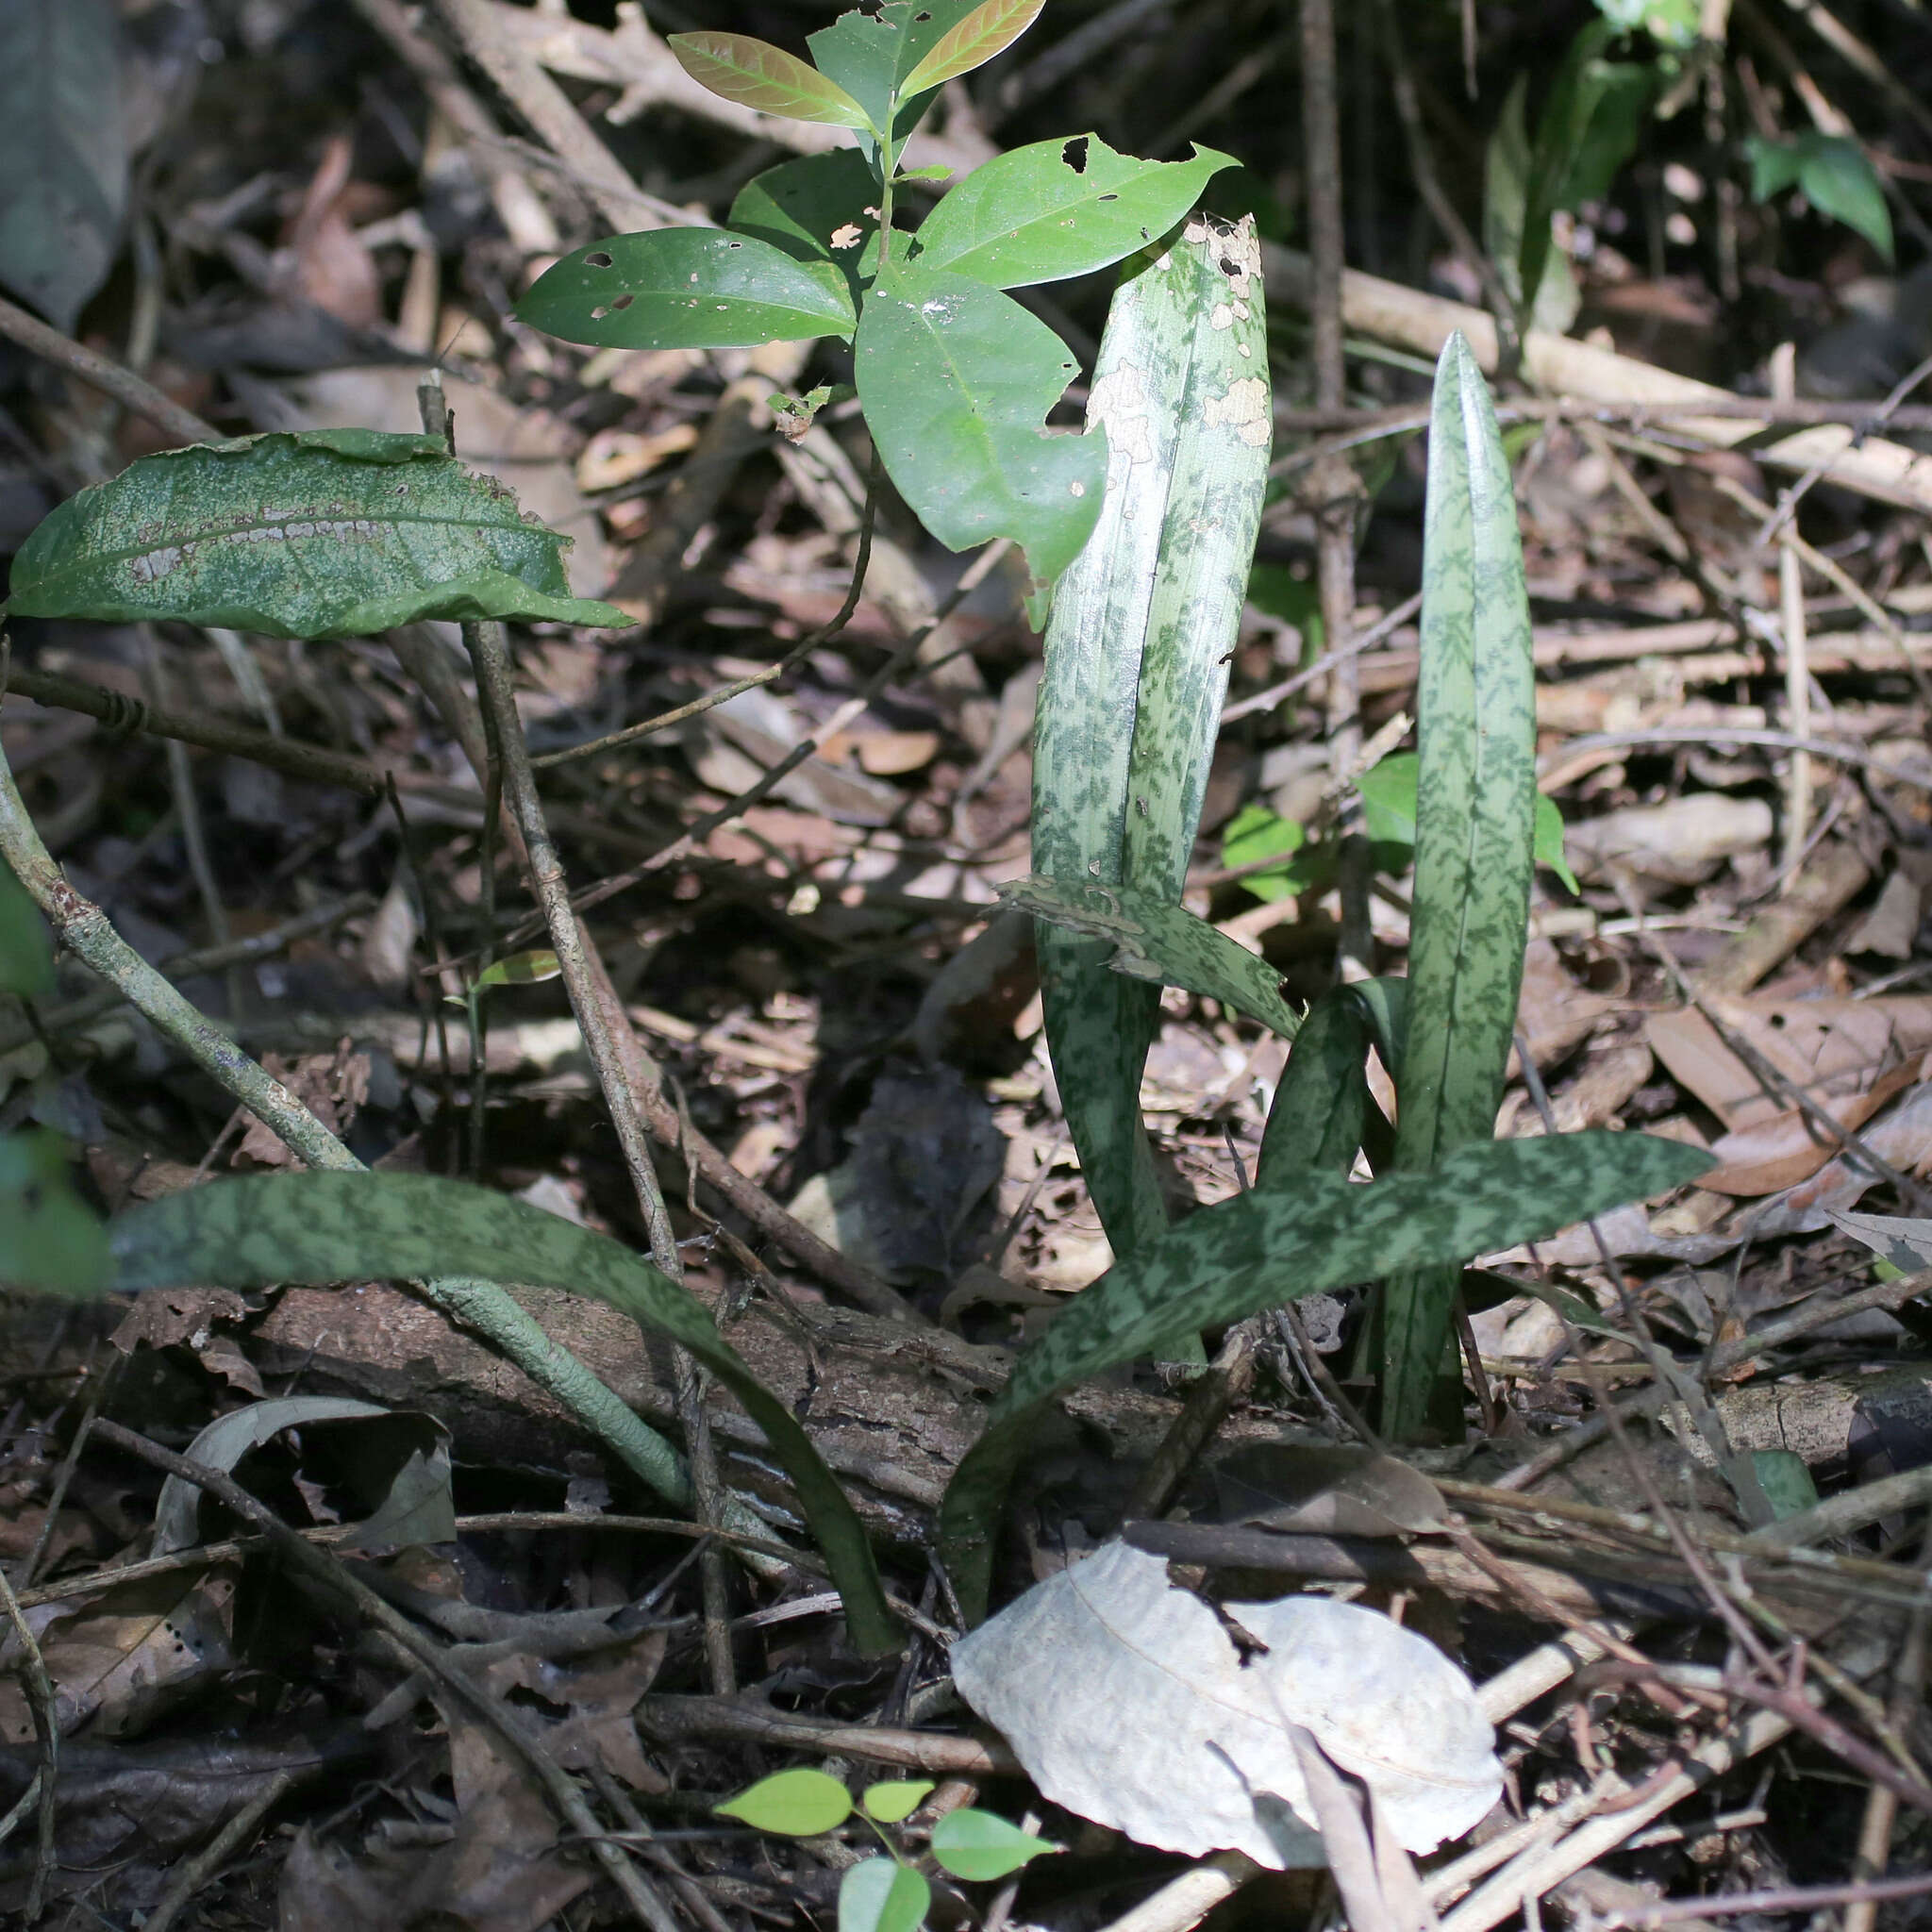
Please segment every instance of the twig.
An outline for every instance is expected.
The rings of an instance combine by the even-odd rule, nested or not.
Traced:
[[[1021,1774],[1022,1768],[1007,1745],[997,1740],[868,1724],[802,1719],[746,1694],[733,1699],[647,1693],[636,1707],[637,1724],[645,1733],[670,1741],[697,1739],[759,1743],[819,1752],[920,1772],[980,1778]]]
[[[1591,734],[1567,741],[1558,752],[1545,755],[1540,761],[1540,772],[1582,754],[1607,750],[1641,749],[1649,746],[1741,744],[1789,751],[1799,751],[1860,768],[1875,770],[1890,781],[1932,791],[1932,778],[1907,768],[1895,768],[1862,747],[1837,741],[1805,737],[1769,727],[1714,726],[1661,726],[1626,732]]]
[[[221,441],[223,433],[201,417],[180,406],[122,364],[75,341],[9,301],[0,298],[0,336],[56,364],[184,444]]]
[[[274,1775],[221,1829],[206,1847],[176,1868],[159,1903],[144,1922],[143,1932],[166,1932],[182,1911],[234,1854],[250,1841],[267,1815],[301,1779],[302,1774],[286,1768]],[[312,1773],[321,1769],[320,1763],[308,1769]]]
[[[667,1906],[617,1845],[607,1842],[602,1826],[575,1786],[513,1707],[453,1667],[436,1643],[325,1549],[307,1541],[227,1474],[177,1455],[118,1424],[103,1421],[96,1425],[96,1436],[140,1459],[198,1487],[262,1534],[289,1570],[329,1601],[346,1600],[359,1619],[390,1641],[415,1667],[429,1673],[444,1694],[500,1738],[528,1767],[565,1823],[587,1841],[591,1851],[649,1932],[680,1932]]]
[[[1348,637],[1346,641],[1282,682],[1226,705],[1221,715],[1221,726],[1258,711],[1270,709],[1286,698],[1335,669],[1338,665],[1371,649],[1418,614],[1423,596],[1418,591],[1371,626]]]
[[[1766,520],[1765,531],[1779,527],[1778,549],[1779,616],[1786,687],[1786,728],[1798,739],[1810,737],[1810,689],[1806,616],[1799,555],[1792,541],[1795,520],[1775,515]],[[1786,776],[1782,841],[1782,869],[1788,891],[1805,849],[1812,796],[1812,774],[1809,754],[1800,749],[1792,754]],[[1795,344],[1782,342],[1771,358],[1772,392],[1777,400],[1790,400],[1795,393]]]
[[[1654,1928],[1698,1919],[1746,1914],[1803,1914],[1815,1916],[1837,1905],[1857,1906],[1920,1896],[1932,1890],[1932,1874],[1923,1874],[1898,1877],[1859,1880],[1835,1886],[1772,1888],[1688,1898],[1665,1899],[1651,1905],[1615,1911],[1594,1921],[1599,1932],[1649,1932]],[[1845,1923],[1849,1929],[1853,1922],[1848,1912]]]
[[[57,1474],[46,1503],[42,1524],[33,1544],[11,1582],[17,1591],[28,1589],[53,1536],[58,1517],[91,1432],[126,1358],[116,1354],[105,1371],[96,1375],[88,1405]]]
[[[0,1604],[23,1654],[17,1669],[29,1709],[41,1760],[36,1774],[38,1837],[34,1872],[24,1913],[24,1924],[31,1924],[39,1918],[46,1884],[55,1863],[55,1824],[60,1740],[55,1690],[33,1632],[9,1582],[0,1567]]]

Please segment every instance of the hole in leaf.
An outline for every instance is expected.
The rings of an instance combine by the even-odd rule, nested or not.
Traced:
[[[727,242],[727,247],[734,249],[739,249],[742,247],[742,243],[741,241],[733,240]]]
[[[622,311],[631,306],[635,299],[634,294],[626,293],[618,297],[609,305],[612,311]]]
[[[1220,264],[1221,272],[1231,279],[1239,276],[1241,271],[1241,264],[1234,259],[1224,258]]]
[[[1087,135],[1070,139],[1063,147],[1062,156],[1063,162],[1077,175],[1085,174],[1088,161],[1090,142]]]
[[[924,24],[932,18],[929,11],[923,10],[914,16],[915,24]]]
[[[1113,202],[1119,200],[1119,194],[1110,192],[1103,194],[1097,198],[1102,202]]]
[[[610,254],[605,251],[598,251],[588,255],[584,258],[586,265],[594,268],[602,269],[611,267],[613,258]]]

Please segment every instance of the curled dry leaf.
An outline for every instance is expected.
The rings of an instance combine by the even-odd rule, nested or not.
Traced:
[[[1466,1676],[1427,1641],[1374,1612],[1315,1596],[1226,1605],[1226,1616],[1266,1649],[1244,1660],[1212,1608],[1169,1583],[1162,1560],[1116,1542],[1036,1588],[953,1647],[952,1669],[960,1692],[980,1715],[999,1727],[1042,1792],[1055,1803],[1146,1843],[1192,1856],[1234,1848],[1274,1870],[1286,1863],[1275,1840],[1257,1819],[1257,1797],[1274,1793],[1310,1824],[1314,1819],[1286,1723],[1307,1727],[1339,1766],[1367,1783],[1407,1847],[1423,1852],[1469,1830],[1491,1807],[1502,1786],[1491,1732]]]

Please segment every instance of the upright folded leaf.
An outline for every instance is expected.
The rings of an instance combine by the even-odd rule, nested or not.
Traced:
[[[945,34],[914,65],[902,84],[908,95],[936,87],[984,65],[1016,41],[1039,17],[1045,0],[986,0]]]
[[[117,622],[167,619],[304,640],[365,635],[423,619],[523,619],[621,626],[634,621],[614,607],[570,596],[561,554],[570,541],[524,517],[511,491],[455,461],[439,439],[357,429],[270,434],[175,450],[139,459],[111,480],[78,492],[42,520],[14,558],[8,608],[19,614]]]
[[[517,304],[518,319],[563,340],[600,346],[637,348],[751,346],[770,341],[852,335],[855,306],[846,279],[829,261],[808,260],[754,235],[690,228],[656,230],[610,238],[556,261]]]
[[[1198,220],[1166,245],[1134,259],[1116,292],[1089,395],[1089,434],[1105,429],[1108,452],[1106,499],[1093,538],[1056,590],[1038,705],[1034,774],[1033,866],[1073,896],[1098,883],[1176,904],[1191,848],[1261,504],[1272,427],[1258,257],[1250,224],[1228,229]],[[1166,1225],[1139,1108],[1140,1076],[1158,1016],[1158,991],[1108,970],[1114,944],[1041,925],[1038,938],[1047,1035],[1062,1103],[1093,1200],[1118,1257]]]
[[[868,424],[891,481],[934,536],[956,551],[1005,535],[1022,545],[1035,576],[1050,583],[1063,572],[1086,541],[1100,508],[1105,474],[1104,445],[1099,439],[1048,435],[1042,424],[1078,366],[1053,331],[1003,293],[964,276],[894,267],[882,275],[865,303],[856,339],[856,382]]]
[[[1512,483],[1486,385],[1464,338],[1453,334],[1439,361],[1432,411],[1425,516],[1418,732],[1416,845],[1407,1041],[1398,1073],[1397,1167],[1408,1171],[1430,1169],[1457,1148],[1491,1138],[1516,1013],[1525,943],[1536,810],[1534,680],[1528,611]],[[1381,1307],[1384,1426],[1400,1440],[1421,1424],[1449,1331],[1456,1274],[1438,1271],[1390,1279]]]
[[[227,1181],[139,1206],[110,1225],[118,1289],[128,1291],[192,1283],[243,1289],[291,1282],[323,1286],[345,1279],[470,1274],[489,1280],[550,1287],[604,1300],[639,1323],[681,1343],[735,1394],[764,1433],[793,1483],[841,1591],[855,1641],[868,1653],[891,1651],[897,1642],[864,1532],[848,1500],[787,1407],[765,1390],[691,1293],[613,1241],[516,1201],[466,1184],[417,1175],[308,1173]]]
[[[885,131],[890,115],[921,98],[908,83],[924,58],[973,11],[973,0],[887,0],[872,9],[854,9],[839,16],[831,26],[808,35],[808,44],[820,71],[838,81],[867,111],[873,130]],[[906,130],[902,120],[894,139]]]
[[[1684,1182],[1712,1164],[1704,1151],[1642,1134],[1592,1132],[1465,1147],[1427,1174],[1399,1174],[1355,1186],[1333,1173],[1311,1173],[1291,1191],[1254,1191],[1208,1208],[1138,1250],[1077,1297],[1021,1358],[988,1413],[986,1430],[957,1470],[941,1505],[938,1541],[969,1622],[985,1613],[993,1531],[1034,1411],[1057,1391],[1142,1353],[1181,1324],[1227,1324],[1274,1304],[1374,1277],[1391,1266],[1452,1264]]]
[[[713,93],[743,107],[783,117],[860,129],[870,125],[866,108],[834,80],[782,49],[749,36],[708,30],[672,35],[666,42],[688,75]]]

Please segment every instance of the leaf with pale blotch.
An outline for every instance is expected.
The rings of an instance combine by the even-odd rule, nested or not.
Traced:
[[[941,1507],[939,1543],[970,1620],[984,1614],[990,1579],[993,1530],[1038,1407],[1059,1391],[1146,1352],[1180,1328],[1219,1326],[1285,1301],[1412,1268],[1458,1264],[1481,1253],[1541,1237],[1628,1200],[1650,1196],[1684,1183],[1712,1164],[1704,1151],[1642,1134],[1596,1132],[1466,1146],[1427,1174],[1399,1174],[1357,1186],[1333,1174],[1307,1173],[1279,1192],[1257,1190],[1198,1211],[1158,1239],[1145,1242],[1081,1294],[1024,1354],[988,1413],[985,1432],[956,1472]]]
[[[122,623],[170,620],[305,640],[366,635],[422,620],[523,619],[621,627],[635,621],[612,606],[571,597],[561,558],[568,540],[524,517],[508,488],[464,468],[436,438],[355,429],[265,434],[141,458],[109,481],[80,491],[40,524],[14,558],[8,608],[16,614]]]
[[[785,161],[758,175],[741,190],[725,219],[728,228],[772,245],[796,260],[808,264],[832,263],[845,279],[856,308],[862,286],[876,272],[878,184],[874,173],[857,151],[849,147]]]
[[[949,31],[911,68],[901,86],[908,96],[936,87],[984,65],[1015,42],[1038,19],[1045,0],[987,0]]]
[[[855,341],[856,381],[869,427],[889,476],[930,533],[951,549],[962,550],[1004,535],[1022,546],[1035,576],[1052,582],[1080,552],[1099,513],[1106,461],[1103,439],[1046,434],[1043,420],[1079,368],[1057,335],[1012,299],[974,279],[894,267],[880,278],[864,304]]]
[[[1294,1036],[1301,1018],[1282,994],[1280,974],[1264,960],[1176,903],[1125,888],[1033,876],[999,886],[1002,902],[1066,931],[1110,945],[1110,970],[1133,978],[1177,987],[1217,1000],[1289,1039]]]
[[[1267,335],[1253,225],[1193,224],[1156,258],[1135,257],[1116,289],[1090,391],[1087,433],[1108,436],[1106,495],[1093,537],[1056,588],[1038,706],[1034,766],[1034,864],[1041,874],[1114,886],[1176,904],[1193,845],[1265,489],[1266,437],[1228,420],[1236,386],[1257,420],[1266,419]],[[1096,1208],[1117,1257],[1158,1234],[1166,1221],[1138,1105],[1141,1070],[1158,1023],[1158,994],[1108,970],[1110,944],[1041,925],[1038,937],[1046,1032],[1063,1107]]]
[[[1395,1074],[1399,1108],[1395,1165],[1418,1173],[1435,1168],[1449,1151],[1491,1137],[1516,1020],[1527,926],[1536,815],[1534,671],[1528,606],[1511,476],[1487,386],[1466,340],[1453,333],[1438,363],[1429,441],[1417,708],[1418,758],[1407,1044]],[[1406,1441],[1423,1424],[1448,1337],[1456,1278],[1443,1271],[1390,1279],[1377,1310],[1384,1430]]]
[[[455,1275],[558,1289],[603,1301],[688,1348],[743,1404],[791,1477],[841,1589],[855,1642],[870,1654],[896,1649],[897,1640],[864,1531],[844,1493],[785,1404],[765,1390],[693,1295],[616,1241],[515,1200],[469,1185],[418,1174],[308,1173],[230,1180],[139,1206],[111,1224],[118,1288],[125,1291],[192,1284],[242,1288]]]
[[[754,346],[774,341],[851,336],[855,319],[853,296],[843,275],[827,262],[804,260],[753,235],[685,228],[661,229],[607,239],[556,261],[516,306],[519,320],[564,340],[596,346],[634,348]]]
[[[1208,178],[1235,163],[1231,157],[1198,145],[1188,161],[1150,161],[1118,154],[1095,135],[1081,135],[1016,148],[980,165],[943,198],[917,233],[918,261],[926,270],[947,269],[1008,289],[1090,273],[1158,242],[1192,207]],[[1208,289],[1208,300],[1226,302],[1226,291]]]
[[[810,65],[773,44],[746,35],[707,30],[670,35],[666,42],[687,74],[712,93],[735,104],[777,116],[859,129],[870,125],[867,112],[843,88]]]

